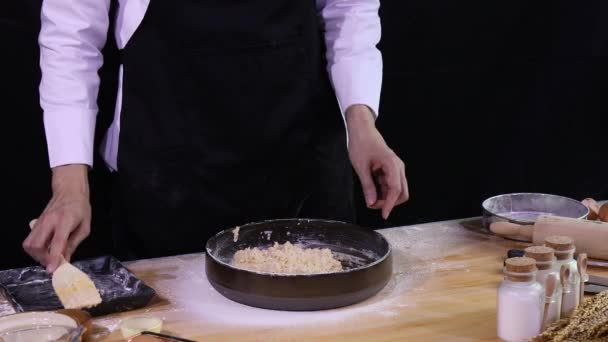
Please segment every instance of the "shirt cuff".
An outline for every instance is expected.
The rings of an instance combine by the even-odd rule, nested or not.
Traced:
[[[64,165],[73,164],[85,164],[91,167],[93,166],[93,150],[95,130],[96,111],[61,107],[54,107],[50,108],[47,106],[44,113],[44,121],[48,150],[49,160],[51,168]]]
[[[379,111],[379,107],[382,79],[382,62],[375,60],[364,67],[359,58],[358,60],[345,58],[331,67],[330,73],[340,108],[344,117],[346,111],[350,106],[358,104],[367,105],[372,111],[377,119]]]

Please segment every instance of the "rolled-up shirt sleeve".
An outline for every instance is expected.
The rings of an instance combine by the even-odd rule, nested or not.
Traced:
[[[379,112],[380,93],[382,82],[382,56],[377,47],[381,36],[381,25],[378,12],[380,4],[379,0],[317,0],[317,8],[322,19],[327,50],[328,71],[341,109],[343,113],[351,106],[357,104],[368,105],[377,116]]]
[[[82,164],[93,165],[93,145],[97,110],[97,98],[99,87],[98,71],[103,63],[102,49],[105,44],[108,30],[110,0],[43,0],[41,12],[41,30],[39,35],[40,55],[40,64],[42,76],[40,86],[40,103],[44,113],[44,123],[49,156],[50,166],[54,167],[69,164]]]

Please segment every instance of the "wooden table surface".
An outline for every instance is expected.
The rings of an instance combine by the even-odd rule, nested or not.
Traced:
[[[225,299],[211,288],[204,274],[204,255],[191,255],[138,261],[125,264],[149,285],[156,289],[160,298],[144,309],[96,319],[92,341],[123,341],[118,326],[124,317],[153,315],[164,319],[164,332],[198,341],[451,341],[496,341],[496,289],[502,278],[502,264],[508,248],[525,248],[528,244],[503,239],[481,230],[479,218],[475,218],[380,230],[394,246],[394,276],[385,289],[366,302],[342,309],[311,313],[278,312],[247,307]],[[608,269],[589,268],[589,273],[608,277]]]

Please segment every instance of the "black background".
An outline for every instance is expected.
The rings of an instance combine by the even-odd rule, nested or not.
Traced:
[[[388,142],[405,161],[412,198],[407,204],[396,209],[388,221],[381,220],[377,212],[366,210],[359,194],[358,223],[376,228],[480,215],[481,200],[496,194],[522,191],[547,192],[581,199],[585,197],[608,199],[607,95],[608,91],[608,3],[601,0],[584,2],[558,1],[493,1],[383,0],[381,10],[383,37],[380,46],[384,56],[384,82],[378,126]],[[38,45],[40,0],[20,0],[0,4],[1,73],[2,167],[3,192],[0,269],[34,263],[21,251],[21,242],[28,233],[27,222],[38,215],[50,197],[50,175],[38,91],[40,75]],[[93,235],[80,248],[78,257],[99,255],[108,251],[109,230],[107,222],[108,176],[99,157],[91,176],[93,210]],[[113,114],[117,68],[116,49],[111,35],[104,51],[106,63],[100,72],[102,79],[98,136]]]

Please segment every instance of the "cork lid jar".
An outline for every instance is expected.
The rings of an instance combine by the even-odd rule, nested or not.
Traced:
[[[536,260],[532,258],[526,257],[514,257],[506,260],[504,272],[507,279],[511,281],[518,282],[528,282],[534,280],[537,270],[536,264]]]
[[[573,258],[575,250],[574,240],[567,236],[552,235],[554,236],[547,236],[545,239],[545,246],[554,249],[554,253],[558,261],[559,260],[569,260]]]
[[[544,246],[533,246],[525,248],[524,252],[525,252],[524,256],[534,259],[536,263],[538,270],[546,270],[552,268],[555,260],[555,256],[554,249],[550,247]]]

